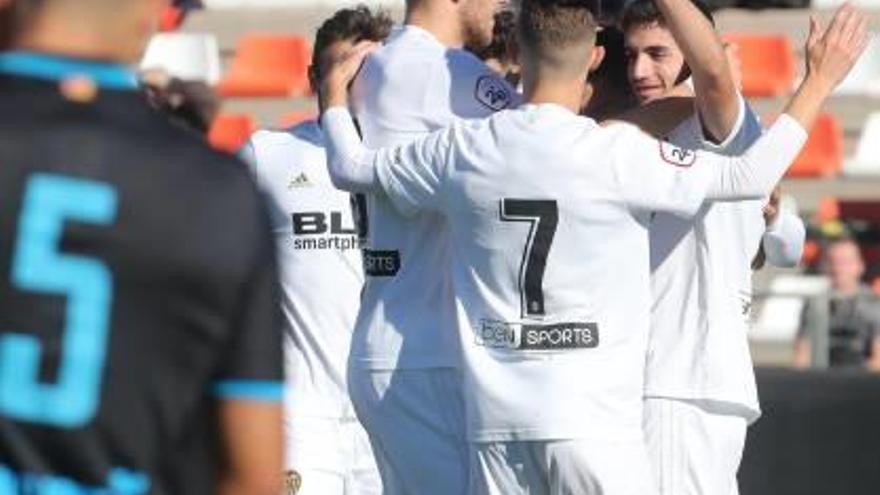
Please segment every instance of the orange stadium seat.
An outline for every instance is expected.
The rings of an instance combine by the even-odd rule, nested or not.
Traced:
[[[286,113],[280,118],[278,123],[280,128],[289,128],[309,120],[313,120],[317,118],[317,112],[310,110],[302,110],[298,111],[293,111]]]
[[[844,156],[844,138],[841,126],[837,119],[832,115],[827,113],[819,116],[811,131],[808,139],[803,149],[787,173],[787,177],[831,177],[837,175],[842,168]]]
[[[308,41],[299,36],[265,35],[252,34],[244,36],[237,45],[235,57],[228,72],[221,82],[218,88],[220,94],[225,97],[284,97],[305,95],[308,91],[307,68],[310,62],[311,50]]]
[[[234,153],[240,149],[257,129],[257,125],[253,117],[247,114],[220,114],[213,122],[208,135],[208,140],[211,146],[219,150]]]
[[[725,37],[726,41],[737,44],[742,72],[742,90],[744,95],[748,97],[773,97],[787,94],[792,90],[795,78],[796,66],[795,57],[791,42],[788,37],[779,35],[733,34]]]

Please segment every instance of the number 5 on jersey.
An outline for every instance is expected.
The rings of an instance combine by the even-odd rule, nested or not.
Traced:
[[[113,294],[111,272],[103,262],[93,258],[59,253],[65,221],[69,220],[106,226],[114,221],[117,209],[117,196],[114,188],[102,183],[47,174],[35,174],[27,181],[11,267],[12,284],[16,289],[38,294],[67,296],[57,383],[44,383],[39,379],[40,365],[45,349],[36,336],[21,334],[19,329],[2,327],[0,337],[0,414],[17,420],[68,428],[81,426],[93,418],[98,409],[108,336],[109,317]]]
[[[507,198],[501,200],[500,207],[500,220],[506,222],[529,222],[530,227],[519,271],[519,287],[522,317],[533,316],[545,316],[545,309],[543,287],[543,281],[547,260],[557,227],[558,221],[558,208],[556,200],[511,199]]]

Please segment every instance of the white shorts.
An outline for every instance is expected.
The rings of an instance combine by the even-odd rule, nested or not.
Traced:
[[[736,476],[742,456],[748,423],[746,418],[717,402],[681,400],[662,398],[645,398],[643,426],[654,475],[662,495],[738,495]]]
[[[381,480],[368,437],[364,429],[356,419],[314,418],[290,418],[285,426],[287,439],[286,446],[286,467],[288,471],[288,484],[300,484],[299,490],[294,492],[289,489],[285,494],[310,495],[382,495]]]
[[[491,442],[473,444],[474,466],[472,493],[476,495],[656,495],[644,444],[639,441],[616,442],[612,441],[587,439],[567,440]]]
[[[383,482],[385,495],[465,495],[469,483],[468,454],[465,438],[465,425],[460,372],[454,369],[438,369],[381,371],[375,370],[350,370],[349,387],[353,404],[370,437]]]

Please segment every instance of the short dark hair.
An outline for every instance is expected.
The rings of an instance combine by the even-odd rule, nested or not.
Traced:
[[[627,32],[631,27],[655,24],[665,26],[665,21],[661,12],[657,7],[653,0],[632,0],[624,9],[621,18],[620,26],[622,31]],[[714,19],[709,6],[700,0],[691,0],[692,2],[709,21],[714,26]]]
[[[586,37],[594,43],[597,27],[593,14],[597,9],[597,2],[590,0],[523,0],[519,17],[518,28],[518,33],[523,44],[540,51],[544,51],[567,46]]]
[[[320,26],[315,35],[312,57],[312,70],[318,70],[321,54],[332,44],[342,41],[349,41],[356,43],[364,40],[381,42],[389,35],[393,22],[385,10],[372,11],[366,6],[361,4],[354,7],[341,9],[337,11]]]

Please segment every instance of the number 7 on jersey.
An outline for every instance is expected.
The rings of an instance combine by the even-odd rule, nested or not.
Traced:
[[[548,256],[556,232],[558,221],[558,206],[556,200],[541,200],[505,198],[500,201],[500,220],[504,222],[529,222],[530,227],[519,271],[519,287],[522,317],[545,315],[543,281]]]

